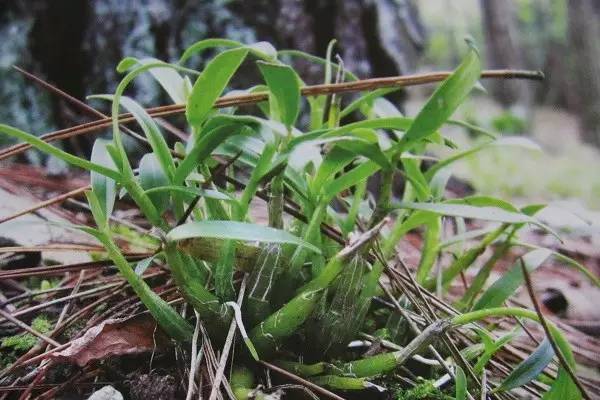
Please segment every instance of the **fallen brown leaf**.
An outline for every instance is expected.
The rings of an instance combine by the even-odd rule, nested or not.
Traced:
[[[117,355],[137,354],[151,351],[168,343],[167,337],[156,326],[155,320],[148,314],[125,319],[109,319],[91,328],[81,337],[75,340],[64,350],[53,354],[49,357],[57,362],[70,363],[83,367],[91,361],[100,360]]]

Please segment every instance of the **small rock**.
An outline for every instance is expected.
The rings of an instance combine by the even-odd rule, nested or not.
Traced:
[[[96,391],[89,396],[87,400],[123,400],[123,395],[113,387],[109,385],[107,385]]]

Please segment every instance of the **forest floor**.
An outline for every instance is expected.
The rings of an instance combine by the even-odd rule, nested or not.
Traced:
[[[582,144],[578,138],[576,121],[570,114],[545,108],[539,108],[534,111],[530,128],[531,136],[543,147],[544,154],[529,154],[511,150],[502,150],[485,152],[458,165],[456,174],[472,184],[478,193],[500,195],[520,205],[541,201],[552,204],[538,217],[560,233],[564,241],[560,243],[533,228],[523,233],[527,241],[548,247],[577,259],[595,274],[600,276],[600,212],[595,211],[600,205],[594,202],[593,194],[600,186],[596,175],[585,170],[600,170],[600,153]],[[600,361],[597,356],[600,346],[600,289],[591,285],[581,274],[559,263],[544,264],[533,275],[535,291],[545,306],[545,310],[564,331],[572,345],[583,376],[593,379],[600,379]],[[38,202],[85,185],[88,177],[76,174],[60,177],[46,176],[44,171],[34,167],[13,165],[9,168],[0,168],[0,218],[32,206]],[[45,221],[70,222],[78,218],[78,204],[71,201],[58,206],[53,206],[2,224],[0,235],[25,246],[71,243],[95,245],[93,240],[82,234],[75,233],[58,225],[48,225]],[[84,251],[59,251],[50,249],[41,253],[41,265],[82,263],[91,259]],[[422,240],[418,233],[410,233],[398,245],[409,267],[418,265]],[[468,104],[461,112],[464,116],[469,114],[469,107],[477,107],[478,118],[487,121],[502,111],[494,104],[477,98],[477,103]],[[265,222],[266,208],[262,201],[256,201],[252,211],[254,221]],[[506,174],[490,182],[486,174],[486,164],[493,164],[490,169],[506,168]],[[514,255],[497,266],[492,282],[506,271],[519,254]],[[472,140],[460,129],[452,129],[448,133],[456,142],[464,144]],[[528,294],[524,291],[511,300],[517,305],[529,303]],[[528,338],[523,335],[522,341],[516,340],[515,347],[525,352]],[[450,297],[459,295],[464,289],[458,281],[450,292]],[[539,339],[543,338],[543,330],[532,325],[528,330]],[[60,285],[57,277],[41,277],[52,285]],[[515,163],[520,164],[521,175],[515,175],[510,171]],[[477,268],[471,268],[465,277],[467,283],[474,275]],[[407,103],[408,113],[419,104],[417,100]],[[556,182],[560,183],[564,191],[555,191]],[[580,183],[586,184],[593,189],[581,190]],[[490,249],[482,260],[492,254]],[[146,379],[144,374],[135,378]],[[36,285],[45,286],[36,280]]]

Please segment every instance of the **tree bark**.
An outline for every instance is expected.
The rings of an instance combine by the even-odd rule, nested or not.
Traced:
[[[568,15],[569,37],[574,87],[577,94],[577,110],[580,120],[582,138],[587,142],[600,147],[600,6],[596,0],[568,0]]]
[[[506,0],[480,0],[483,28],[485,35],[487,62],[489,68],[513,68],[517,69],[524,68],[524,60],[523,53],[517,38],[516,16],[513,2]],[[532,97],[529,88],[521,82],[505,80],[491,83],[491,91],[494,97],[505,107],[512,107],[518,103],[529,107]]]

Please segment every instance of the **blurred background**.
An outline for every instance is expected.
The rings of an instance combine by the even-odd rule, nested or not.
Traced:
[[[566,201],[575,208],[600,209],[600,13],[600,1],[596,0],[255,0],[248,1],[148,0],[131,1],[123,0],[12,0],[0,2],[0,121],[40,134],[88,120],[84,115],[61,100],[36,86],[11,67],[17,65],[46,79],[77,98],[83,99],[88,94],[113,92],[119,77],[114,67],[123,56],[154,57],[169,61],[176,61],[184,48],[198,40],[210,37],[223,37],[248,43],[263,40],[273,43],[277,49],[294,48],[323,57],[330,39],[339,40],[336,49],[347,67],[361,77],[389,76],[425,71],[453,69],[465,53],[464,37],[471,36],[480,50],[486,68],[540,69],[547,75],[544,82],[505,81],[483,82],[487,92],[478,92],[459,110],[460,118],[506,135],[529,135],[541,145],[545,152],[500,149],[481,152],[458,165],[455,173],[475,189],[486,194],[500,195],[518,201]],[[432,88],[409,89],[392,99],[407,115],[416,112]],[[156,105],[167,101],[150,79],[136,81],[133,93],[144,105]],[[29,151],[27,161],[45,166],[52,173],[60,173],[66,166]],[[308,83],[322,81],[322,70],[307,64],[299,64],[299,72]],[[79,137],[61,145],[80,154],[88,154],[91,138]],[[479,140],[468,131],[457,128],[447,133],[465,146]]]

